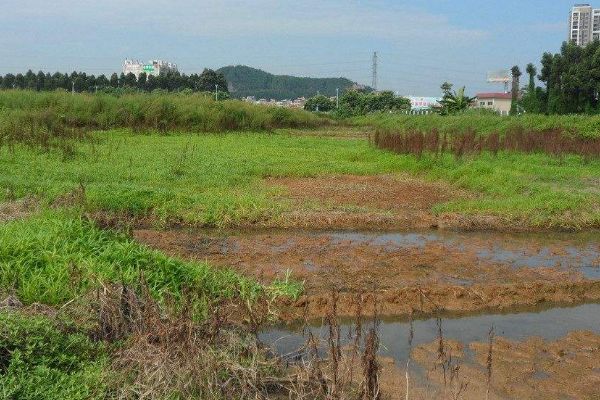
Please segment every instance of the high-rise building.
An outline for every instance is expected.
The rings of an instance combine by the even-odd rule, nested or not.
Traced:
[[[585,46],[594,40],[600,40],[600,9],[594,9],[590,4],[576,4],[572,9],[569,16],[569,32],[568,41],[569,41],[579,46]]]
[[[125,59],[123,66],[123,72],[126,76],[129,72],[133,74],[138,78],[141,73],[144,72],[148,75],[152,75],[156,76],[162,73],[172,72],[176,72],[178,70],[176,64],[159,60],[153,60],[146,64],[136,61],[129,59]]]

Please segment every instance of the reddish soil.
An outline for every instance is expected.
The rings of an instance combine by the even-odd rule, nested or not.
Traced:
[[[396,247],[388,243],[373,244],[350,236],[322,233],[284,232],[258,232],[226,237],[177,231],[161,232],[143,230],[135,232],[135,239],[175,256],[199,260],[206,260],[218,266],[229,267],[267,283],[284,276],[290,270],[294,279],[305,281],[306,293],[300,300],[283,302],[280,310],[282,319],[293,319],[307,312],[309,317],[320,317],[325,315],[333,288],[340,292],[338,310],[341,315],[353,315],[356,308],[356,293],[365,292],[364,300],[367,306],[376,300],[384,315],[407,315],[413,310],[432,312],[438,309],[463,312],[536,305],[543,302],[562,303],[574,303],[600,299],[600,282],[585,280],[579,271],[547,267],[519,268],[479,258],[476,250],[489,248],[494,242],[494,238],[472,240],[468,246],[458,246],[438,241],[416,243],[412,246]],[[549,246],[551,255],[565,253],[564,246]],[[543,245],[531,239],[529,251],[536,253]],[[518,249],[518,243],[506,245]]]
[[[577,331],[555,341],[546,341],[538,337],[530,337],[523,341],[513,341],[499,337],[494,340],[492,355],[492,373],[489,388],[489,399],[596,399],[600,396],[600,336],[589,332]],[[412,376],[410,380],[410,399],[449,399],[458,398],[466,400],[486,398],[488,343],[471,343],[466,345],[475,353],[475,360],[465,360],[466,347],[457,341],[444,341],[444,350],[446,358],[451,354],[453,369],[446,371],[446,382],[444,386],[444,373],[440,361],[439,343],[437,340],[429,344],[417,347],[412,354],[413,361],[422,366],[426,374],[425,383]],[[383,360],[383,369],[381,378],[382,390],[391,399],[404,399],[406,391],[405,369],[394,364],[393,361]]]
[[[266,180],[269,185],[284,188],[283,200],[292,200],[295,206],[294,211],[286,213],[274,225],[288,227],[367,229],[400,229],[437,227],[442,223],[446,226],[454,226],[457,218],[453,216],[445,216],[442,220],[431,214],[431,208],[438,203],[443,203],[456,198],[466,197],[467,193],[461,193],[447,185],[439,183],[430,183],[406,177],[386,175],[370,176],[360,176],[344,175],[342,176],[307,178],[279,178]]]

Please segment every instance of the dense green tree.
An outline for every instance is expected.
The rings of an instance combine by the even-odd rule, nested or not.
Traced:
[[[170,91],[207,91],[214,92],[215,85],[219,85],[220,99],[229,98],[227,82],[222,74],[211,70],[206,70],[201,74],[184,75],[178,72],[171,72],[157,76],[149,75],[142,73],[138,78],[133,74],[120,74],[113,73],[109,79],[104,75],[95,76],[75,71],[70,74],[62,74],[58,72],[51,74],[40,71],[36,74],[29,70],[26,74],[0,76],[0,89],[28,89],[40,91],[61,89],[70,91],[74,88],[75,92],[113,91],[119,88],[118,93],[127,87],[127,90],[152,91],[159,89]]]
[[[544,53],[542,57],[539,79],[545,83],[545,88],[535,88],[537,112],[545,112],[551,114],[582,113],[595,113],[599,111],[600,75],[600,42],[595,41],[584,47],[578,46],[571,43],[564,42],[558,54]],[[527,105],[531,98],[527,98],[523,105]],[[528,92],[532,91],[528,87]]]
[[[323,95],[319,95],[311,97],[307,100],[303,108],[308,111],[313,111],[328,112],[332,110],[336,107],[336,103],[328,97]]]
[[[211,69],[205,69],[198,78],[196,84],[196,89],[202,91],[214,91],[218,85],[218,91],[228,92],[228,85],[224,75],[222,73],[218,73]]]
[[[32,70],[28,70],[24,77],[25,84],[25,88],[32,90],[35,90],[37,86],[37,79],[36,75]]]
[[[11,89],[15,87],[15,75],[8,73],[10,74],[5,75],[3,79],[2,85],[2,89]]]
[[[375,112],[391,112],[406,111],[410,110],[410,101],[405,98],[397,96],[392,92],[388,91],[376,92],[372,92],[365,90],[349,90],[341,96],[339,114],[344,116],[357,115],[362,115]]]
[[[532,113],[536,113],[540,112],[539,105],[538,96],[537,98],[538,93],[536,89],[535,81],[537,72],[537,69],[533,63],[529,63],[526,68],[526,72],[529,77],[529,81],[526,94],[523,99],[523,106],[526,112]]]
[[[119,78],[116,72],[111,75],[110,81],[110,85],[112,88],[116,88],[119,87]]]
[[[144,90],[146,85],[147,79],[147,75],[145,72],[141,72],[137,79],[137,88],[143,90]]]
[[[25,89],[26,86],[25,81],[25,77],[23,74],[19,73],[16,76],[15,80],[14,87],[20,89]]]

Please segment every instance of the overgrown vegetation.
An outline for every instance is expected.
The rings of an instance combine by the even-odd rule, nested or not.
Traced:
[[[249,134],[203,135],[132,135],[125,130],[102,133],[103,143],[76,145],[76,157],[66,160],[59,154],[37,152],[18,145],[13,152],[0,148],[0,198],[7,200],[33,196],[46,205],[74,205],[86,211],[141,217],[162,225],[213,226],[219,227],[260,226],[278,218],[293,205],[278,199],[279,190],[264,183],[264,177],[352,174],[364,175],[396,173],[412,174],[428,180],[444,181],[475,193],[472,199],[454,200],[436,207],[436,212],[453,212],[501,216],[520,225],[533,226],[578,228],[596,226],[600,220],[596,188],[600,167],[597,160],[585,161],[581,157],[566,155],[561,158],[548,155],[501,152],[496,156],[486,152],[477,157],[456,158],[452,153],[439,157],[425,153],[421,157],[383,152],[372,146],[364,139],[309,136]]]
[[[538,115],[525,115],[507,118],[492,113],[473,110],[460,115],[450,116],[426,115],[378,115],[366,116],[353,119],[354,123],[364,126],[372,126],[385,132],[397,132],[420,131],[424,133],[433,131],[435,129],[442,133],[464,133],[468,131],[473,131],[477,134],[488,135],[494,133],[504,134],[509,131],[521,129],[525,131],[541,132],[554,130],[558,130],[567,134],[587,138],[593,138],[600,137],[600,117],[579,115],[552,116]]]
[[[299,127],[308,128],[315,127],[324,123],[322,119],[306,112],[288,109],[258,106],[236,101],[214,102],[211,97],[201,94],[135,94],[116,96],[100,94],[94,95],[72,95],[60,92],[40,93],[25,91],[0,91],[0,147],[4,145],[12,147],[16,143],[24,143],[34,147],[48,148],[55,147],[63,148],[67,154],[72,150],[69,146],[71,139],[83,139],[89,130],[102,130],[118,128],[127,128],[137,131],[156,131],[164,133],[171,131],[202,132],[243,131],[252,130],[256,131]]]
[[[304,286],[288,273],[273,282],[261,283],[207,263],[181,261],[137,244],[126,232],[110,229],[141,221],[160,226],[240,227],[275,221],[293,206],[281,198],[282,190],[263,181],[270,177],[358,174],[412,174],[428,180],[443,181],[468,190],[472,195],[435,206],[435,212],[502,216],[518,226],[579,228],[600,226],[600,206],[598,194],[599,160],[584,153],[590,149],[597,155],[600,119],[573,116],[557,117],[529,116],[513,118],[468,113],[457,116],[403,116],[380,113],[354,119],[353,123],[377,127],[376,141],[383,147],[401,151],[402,155],[381,151],[362,137],[328,137],[292,135],[276,128],[315,128],[328,122],[307,112],[253,106],[237,102],[215,102],[202,95],[74,95],[10,90],[0,94],[0,204],[34,204],[10,222],[0,222],[0,300],[13,297],[27,306],[0,310],[0,395],[10,398],[139,398],[142,392],[146,398],[264,398],[274,394],[310,398],[377,398],[379,394],[376,326],[364,336],[358,320],[351,352],[340,346],[340,334],[334,299],[327,319],[329,357],[322,358],[316,338],[309,338],[305,351],[309,361],[291,371],[257,344],[256,333],[270,313],[270,302],[279,297],[299,298]],[[363,111],[376,103],[377,95],[368,95],[370,100],[356,109]],[[455,153],[442,152],[443,143]],[[477,151],[478,157],[461,157]],[[255,133],[269,129],[273,134]]]
[[[459,157],[466,154],[478,154],[485,150],[496,154],[500,151],[515,151],[529,153],[540,152],[553,155],[576,154],[590,158],[600,156],[600,118],[573,116],[550,117],[538,115],[529,115],[516,118],[507,118],[491,114],[471,112],[465,115],[455,116],[384,116],[359,120],[358,123],[377,125],[377,132],[374,138],[375,144],[380,147],[402,153],[410,153],[420,156],[423,152],[438,153],[449,151]]]
[[[0,287],[5,294],[14,292],[22,302],[28,304],[38,302],[50,305],[60,305],[83,295],[102,284],[113,282],[134,285],[143,277],[154,297],[161,299],[167,297],[180,298],[185,289],[193,290],[197,301],[194,305],[203,314],[206,303],[221,298],[239,298],[247,300],[255,300],[264,293],[262,285],[228,270],[212,268],[204,263],[189,263],[176,260],[138,244],[123,234],[98,229],[90,222],[80,217],[59,213],[47,213],[29,219],[14,221],[0,225]]]
[[[109,363],[102,344],[93,341],[71,324],[60,326],[49,318],[39,315],[0,310],[0,397],[4,399],[14,399],[33,400],[42,398],[56,400],[62,399],[77,400],[104,399],[106,384],[105,379],[106,369]]]

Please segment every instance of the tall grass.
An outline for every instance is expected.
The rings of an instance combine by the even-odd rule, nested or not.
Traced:
[[[127,128],[137,131],[156,131],[164,133],[171,131],[205,132],[242,131],[260,131],[278,128],[314,128],[328,121],[304,111],[254,105],[235,100],[218,102],[203,94],[130,94],[118,97],[106,94],[81,94],[73,95],[62,92],[43,93],[28,91],[0,91],[0,146],[5,145],[11,146],[17,143],[25,143],[46,148],[64,145],[65,140],[83,138],[87,130],[106,130],[116,128]]]
[[[487,114],[467,113],[463,115],[442,117],[437,115],[419,116],[378,115],[355,120],[356,123],[376,126],[374,141],[376,146],[399,153],[421,155],[425,152],[437,154],[450,151],[457,157],[467,154],[478,154],[485,150],[495,154],[499,151],[512,151],[528,153],[543,153],[559,156],[563,154],[578,154],[589,158],[600,156],[600,117],[580,116],[547,116],[535,115],[510,118]]]
[[[363,117],[352,119],[353,124],[374,126],[384,132],[405,132],[412,131],[429,132],[436,129],[441,133],[452,133],[457,132],[462,133],[473,131],[477,134],[487,135],[496,132],[503,134],[509,131],[519,130],[539,132],[556,130],[565,133],[590,138],[600,137],[600,116],[578,115],[556,115],[550,116],[535,114],[511,117],[506,117],[487,113],[467,112],[467,113],[453,116],[425,115],[373,114]]]

